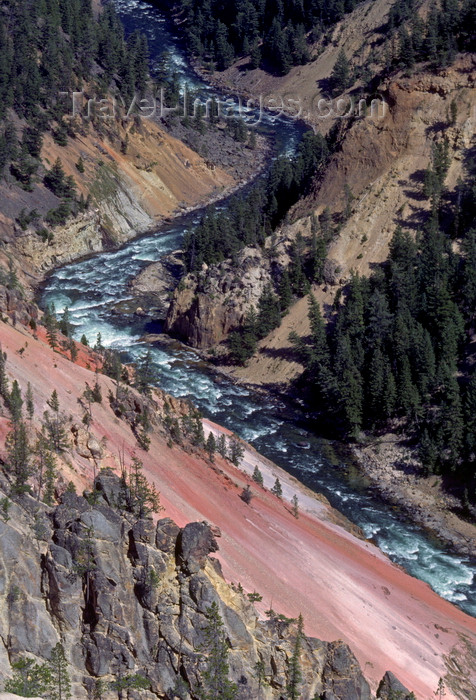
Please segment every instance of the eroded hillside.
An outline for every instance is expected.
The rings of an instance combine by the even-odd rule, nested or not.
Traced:
[[[193,446],[193,433],[184,433],[178,445],[174,418],[180,426],[196,425],[189,405],[156,392],[148,400],[123,383],[118,391],[116,380],[93,372],[101,357],[79,344],[76,365],[68,359],[71,350],[53,351],[45,342],[42,326],[34,333],[20,322],[30,316],[24,306],[24,317],[16,310],[17,328],[2,321],[0,331],[8,381],[17,380],[24,396],[29,382],[33,391],[33,421],[28,429],[36,433],[50,408],[52,391],[56,388],[61,415],[65,417],[66,443],[56,455],[59,472],[53,499],[61,498],[71,481],[79,492],[90,489],[94,475],[107,468],[121,474],[121,465],[131,465],[134,457],[140,457],[146,477],[159,491],[163,517],[170,517],[181,527],[192,521],[205,521],[221,531],[218,555],[226,580],[261,595],[260,614],[272,607],[293,619],[304,611],[306,633],[330,641],[339,637],[351,646],[374,690],[386,670],[391,670],[423,699],[446,672],[446,658],[459,662],[458,632],[472,639],[475,633],[474,621],[432,592],[427,585],[412,579],[394,566],[377,548],[353,535],[348,524],[319,497],[302,487],[298,482],[246,445],[239,469],[216,453],[213,462],[202,448]],[[71,645],[85,634],[90,635],[74,611],[83,608],[81,587],[77,579],[69,584],[77,602],[58,602],[58,622],[48,622],[52,642],[61,634]],[[39,638],[23,628],[25,617],[8,618],[8,585],[3,598],[4,625],[15,624],[18,633],[15,653],[38,652]],[[46,515],[54,511],[29,497],[9,497],[20,521],[33,522],[37,509]],[[41,608],[49,621],[38,582],[25,589],[6,565],[7,580],[20,588],[20,595]],[[241,607],[230,590],[212,574],[212,581],[226,605]],[[1,425],[2,461],[9,463],[4,437],[11,431],[10,414],[4,407]],[[77,536],[82,537],[81,517],[99,507],[79,498],[70,507],[79,508]],[[88,404],[83,391],[98,381],[103,400]],[[111,625],[101,615],[117,598],[115,593],[111,602],[94,597],[94,605],[103,625]],[[95,651],[85,668],[91,675],[106,673]],[[148,450],[141,448],[144,408],[149,407]],[[257,465],[264,476],[264,488],[257,486],[250,476]],[[218,439],[226,431],[204,420],[205,436],[212,430]],[[283,485],[282,500],[269,490],[277,476]],[[466,662],[467,673],[461,687],[473,688],[471,662]],[[253,495],[250,505],[239,498],[245,486],[250,484]],[[33,559],[49,544],[27,545]],[[292,498],[299,494],[299,518],[292,514]],[[119,525],[118,515],[106,515],[114,526]],[[76,515],[59,527],[68,529],[76,520]],[[3,493],[9,493],[11,481],[3,480]],[[241,641],[231,652],[241,658]],[[135,645],[135,635],[119,643]],[[2,526],[11,533],[13,518]],[[80,661],[76,672],[85,675]],[[66,502],[59,512],[69,512]],[[30,515],[19,515],[24,507]],[[34,493],[38,482],[32,477]],[[54,546],[70,547],[57,541]],[[319,672],[311,683],[318,683]]]

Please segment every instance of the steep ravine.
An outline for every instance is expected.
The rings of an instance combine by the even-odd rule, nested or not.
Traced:
[[[117,124],[117,135],[97,135],[92,128],[79,135],[64,148],[57,147],[52,140],[46,138],[43,151],[50,164],[59,156],[66,174],[74,177],[80,193],[93,196],[90,209],[62,226],[53,228],[53,239],[47,243],[33,230],[28,228],[24,231],[14,225],[13,217],[18,214],[15,209],[4,211],[2,226],[3,238],[24,267],[42,275],[53,268],[92,253],[118,246],[137,235],[153,229],[165,219],[223,196],[237,184],[231,175],[207,162],[183,143],[167,134],[159,125],[143,119],[139,126],[126,132]],[[128,134],[127,156],[121,152],[121,135]],[[84,174],[78,173],[76,164],[81,156],[84,163]],[[21,198],[16,208],[29,204]]]
[[[58,310],[68,305],[79,337],[84,332],[93,342],[99,330],[106,345],[128,352],[129,357],[138,358],[150,347],[160,384],[176,395],[193,397],[205,414],[215,418],[255,443],[258,448],[318,491],[324,490],[333,504],[362,526],[367,536],[371,537],[400,564],[415,575],[428,581],[442,595],[473,611],[474,595],[474,568],[471,560],[445,552],[408,523],[399,521],[399,517],[379,501],[350,487],[327,459],[326,448],[283,410],[248,391],[224,381],[217,382],[195,355],[178,346],[158,347],[137,343],[144,332],[159,328],[144,317],[123,317],[117,313],[117,302],[131,298],[128,283],[148,262],[157,260],[179,247],[185,229],[194,224],[189,217],[162,228],[157,234],[131,243],[116,253],[102,255],[97,258],[59,270],[48,281],[43,298],[43,303],[54,301]],[[295,143],[294,125],[279,121],[273,127],[285,150]],[[142,20],[145,5],[139,4],[125,8],[126,21]],[[155,17],[154,10],[146,10],[148,23]],[[280,352],[271,361],[280,363]],[[184,66],[178,54],[177,65]]]
[[[11,497],[10,520],[1,519],[0,606],[1,676],[11,676],[10,664],[26,653],[43,660],[59,637],[63,640],[75,682],[92,677],[110,678],[123,662],[125,672],[142,671],[157,681],[159,698],[168,677],[169,661],[176,671],[175,634],[181,619],[175,601],[188,607],[188,598],[176,597],[176,581],[189,584],[176,550],[162,569],[161,555],[149,546],[156,530],[148,526],[148,535],[127,536],[137,521],[126,502],[112,514],[99,495],[88,500],[64,493],[69,481],[90,492],[94,474],[113,484],[110,490],[117,495],[117,479],[110,474],[137,455],[143,462],[145,475],[158,488],[164,512],[158,514],[177,523],[174,533],[192,521],[208,522],[220,546],[217,554],[227,581],[264,597],[257,605],[261,618],[270,607],[290,618],[303,611],[305,632],[328,642],[341,638],[351,648],[374,692],[388,669],[425,700],[443,674],[459,699],[470,697],[475,682],[471,644],[476,632],[475,621],[393,565],[375,546],[364,540],[329,504],[245,443],[240,469],[216,454],[214,462],[187,440],[179,445],[170,440],[167,416],[181,417],[189,411],[188,404],[155,391],[150,404],[150,451],[141,450],[131,429],[144,407],[144,398],[129,387],[121,408],[114,403],[115,384],[108,376],[98,375],[103,401],[92,406],[92,422],[87,429],[82,422],[81,394],[85,386],[94,384],[96,355],[78,344],[78,365],[44,343],[44,329],[38,328],[38,338],[17,319],[16,326],[0,321],[2,348],[7,354],[7,376],[33,388],[35,414],[31,430],[38,428],[53,387],[65,414],[69,447],[57,457],[60,474],[55,492],[64,505],[52,509],[30,497]],[[239,615],[259,648],[268,638],[252,613],[250,625],[246,597],[236,596],[215,570],[206,567],[229,624],[228,605]],[[229,631],[233,678],[248,677],[243,697],[255,700],[254,678],[247,676],[254,651],[240,622],[234,618],[244,637]],[[339,661],[328,678],[336,676],[335,697],[354,699],[358,697],[353,679],[361,677],[350,672],[347,652],[340,644]],[[270,633],[286,669],[288,656],[287,625],[272,623]],[[213,590],[199,578],[189,593],[202,612],[213,599]],[[301,654],[305,681],[317,688],[323,664],[319,654],[316,671],[307,670],[307,652]],[[152,603],[142,586],[149,570],[142,557],[155,571]],[[0,417],[0,461],[5,462],[4,437],[10,426],[6,415]],[[250,476],[256,465],[263,473],[265,489],[257,486]],[[229,434],[227,430],[204,420],[204,433]],[[284,487],[282,500],[269,491],[277,476]],[[269,698],[280,696],[283,681],[272,679]],[[254,495],[250,504],[244,503],[239,494],[249,484]],[[81,580],[87,562],[94,597]],[[193,631],[184,630],[184,650],[196,642]],[[299,518],[292,514],[292,495],[298,494]],[[2,476],[1,499],[11,487]],[[454,674],[455,663],[464,665],[464,674]],[[198,527],[209,543],[208,528]],[[157,657],[156,641],[165,652]],[[74,697],[85,697],[79,685]],[[468,641],[466,646],[459,643],[462,634]],[[168,649],[166,640],[173,640],[173,649]]]
[[[281,698],[290,680],[290,663],[296,639],[296,625],[273,618],[262,622],[244,594],[224,583],[219,562],[208,556],[219,548],[208,524],[192,523],[180,528],[168,517],[156,522],[120,512],[121,488],[119,477],[104,471],[95,482],[100,495],[95,505],[73,494],[63,494],[61,505],[55,508],[42,507],[26,495],[13,506],[10,522],[0,522],[2,582],[9,598],[0,620],[2,639],[9,641],[0,645],[0,672],[4,679],[9,673],[9,662],[27,652],[39,659],[47,658],[54,645],[61,639],[71,666],[74,699],[90,698],[98,678],[104,681],[139,672],[149,680],[152,692],[141,692],[140,698],[173,698],[177,678],[183,678],[195,698],[206,666],[207,651],[203,630],[207,623],[207,610],[217,602],[229,643],[231,678],[238,683],[239,698]],[[299,663],[302,675],[301,697],[318,696],[343,700],[370,700],[370,689],[351,650],[341,642],[329,643],[303,637]],[[255,669],[256,662],[263,662],[263,677],[260,682]],[[84,563],[86,550],[91,562],[86,572]]]

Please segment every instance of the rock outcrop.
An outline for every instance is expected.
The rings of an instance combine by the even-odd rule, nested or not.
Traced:
[[[238,253],[235,260],[228,260],[210,267],[204,265],[200,273],[186,275],[175,290],[166,318],[165,331],[197,348],[209,348],[223,341],[231,331],[240,326],[246,314],[252,306],[257,307],[259,299],[266,285],[271,282],[271,264],[262,251],[256,248],[247,247]]]
[[[6,251],[34,276],[43,275],[55,267],[86,255],[119,245],[143,232],[151,229],[166,218],[203,204],[210,199],[218,198],[236,183],[232,175],[206,161],[184,143],[170,135],[157,123],[151,120],[134,121],[125,126],[118,121],[99,130],[86,121],[77,116],[73,124],[76,134],[65,147],[59,147],[49,134],[45,136],[42,153],[45,171],[59,158],[67,175],[73,177],[79,194],[91,201],[87,211],[52,229],[52,235],[45,241],[37,224],[22,226],[18,222],[21,212],[35,211],[41,218],[60,205],[61,200],[39,182],[31,193],[11,184],[0,183],[0,197],[3,201],[0,216],[0,241],[6,246]],[[80,158],[83,164],[81,172],[76,168]]]
[[[379,686],[377,693],[378,700],[391,700],[394,698],[401,698],[401,700],[411,700],[411,693],[395,676],[391,671],[387,671]]]
[[[134,299],[133,303],[119,303],[116,308],[119,314],[131,309],[137,314],[141,309],[156,318],[165,318],[169,309],[171,296],[177,285],[179,280],[185,273],[185,266],[182,251],[177,251],[165,256],[158,262],[148,266],[134,279],[130,286]]]
[[[140,698],[170,698],[178,677],[189,687],[188,698],[195,698],[207,660],[204,632],[208,611],[213,602],[218,605],[229,647],[230,677],[238,684],[240,698],[282,698],[290,679],[290,661],[296,647],[297,626],[292,621],[274,614],[265,622],[260,620],[253,606],[242,593],[225,584],[218,561],[208,556],[218,549],[213,532],[207,523],[191,523],[181,529],[167,517],[155,523],[110,506],[117,501],[121,486],[120,479],[106,469],[97,476],[95,502],[66,491],[59,506],[50,509],[24,494],[12,505],[10,521],[0,523],[0,594],[2,602],[0,620],[0,674],[4,679],[11,675],[10,664],[27,655],[39,660],[47,659],[56,642],[62,641],[68,658],[75,699],[89,698],[98,679],[108,680],[138,672],[149,680],[151,689],[140,694]],[[299,661],[302,676],[301,697],[349,700],[370,700],[370,689],[352,652],[343,642],[328,643],[303,636]],[[259,679],[255,669],[258,661],[263,671]]]

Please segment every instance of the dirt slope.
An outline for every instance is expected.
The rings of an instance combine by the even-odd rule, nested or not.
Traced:
[[[323,307],[332,303],[337,288],[348,279],[352,270],[367,275],[374,264],[386,260],[390,240],[398,223],[413,232],[417,232],[425,220],[429,205],[422,195],[423,172],[430,162],[432,144],[444,136],[448,137],[452,161],[446,181],[448,189],[453,189],[459,177],[464,175],[464,163],[475,143],[476,60],[470,55],[458,58],[453,66],[435,75],[423,73],[412,78],[398,77],[387,84],[385,94],[389,107],[385,119],[359,119],[348,132],[339,151],[331,161],[321,181],[316,184],[314,193],[298,207],[296,222],[283,228],[282,236],[295,236],[298,231],[310,238],[310,219],[306,211],[320,215],[326,206],[339,216],[344,207],[344,188],[348,184],[354,197],[349,218],[344,222],[329,248],[328,256],[337,272],[334,279],[313,290]],[[287,383],[300,373],[301,367],[293,361],[288,338],[291,329],[304,336],[308,332],[306,299],[301,299],[293,306],[280,327],[261,343],[259,351],[246,367],[233,370],[236,377],[253,383],[273,385]],[[448,125],[449,104],[454,101],[458,105],[456,124]]]
[[[272,107],[274,103],[281,105],[281,97],[290,116],[301,110],[301,116],[320,130],[326,132],[332,124],[332,120],[322,117],[328,110],[318,110],[318,98],[327,94],[326,80],[330,75],[340,50],[344,50],[348,58],[354,57],[356,65],[366,65],[371,68],[382,52],[382,36],[377,30],[385,24],[388,11],[392,4],[391,0],[370,0],[360,5],[333,28],[328,44],[323,45],[322,41],[313,46],[311,52],[313,60],[306,65],[293,67],[287,75],[282,77],[272,76],[260,69],[252,70],[244,69],[249,59],[243,59],[219,75],[214,74],[213,81],[227,89],[256,98],[263,96],[265,106]],[[291,99],[299,102],[291,104]]]
[[[476,621],[441,599],[425,584],[408,576],[395,566],[373,545],[356,537],[343,526],[342,519],[322,501],[277,467],[247,447],[241,470],[218,458],[214,465],[198,455],[167,446],[167,437],[160,431],[152,433],[150,452],[139,451],[127,422],[115,418],[105,399],[114,385],[108,377],[100,376],[104,404],[93,406],[92,432],[95,460],[83,450],[73,449],[63,465],[65,481],[73,480],[79,487],[88,485],[94,470],[107,465],[118,467],[118,452],[124,449],[127,462],[135,450],[143,461],[148,476],[158,487],[165,512],[181,526],[192,520],[206,520],[221,529],[220,556],[227,580],[241,583],[247,591],[258,591],[263,595],[262,610],[273,606],[290,617],[304,613],[306,633],[328,640],[340,637],[350,644],[373,685],[389,668],[423,700],[431,695],[440,676],[446,672],[445,659],[454,658],[465,669],[463,676],[468,679],[461,700],[476,692],[476,672],[471,661],[463,661],[459,634],[476,645]],[[57,389],[62,409],[72,416],[72,423],[79,422],[77,398],[86,385],[94,382],[92,358],[82,349],[80,363],[91,363],[91,370],[72,363],[29,334],[25,329],[0,322],[0,341],[8,356],[7,367],[10,377],[16,377],[23,389],[29,380],[34,388],[36,415],[41,416],[53,388]],[[242,470],[249,474],[258,463],[268,488],[278,475],[284,486],[284,501],[255,485]],[[245,483],[251,483],[255,496],[249,506],[238,497]],[[299,498],[300,517],[293,517],[289,501],[296,492]],[[9,420],[0,417],[0,444],[2,453]],[[205,422],[205,431],[221,431],[219,427]]]
[[[79,194],[92,197],[91,206],[87,212],[53,229],[53,240],[46,243],[31,227],[23,232],[15,220],[23,208],[27,213],[35,209],[42,215],[57,207],[61,201],[39,182],[30,194],[7,182],[0,183],[1,210],[0,217],[0,238],[8,245],[8,252],[21,260],[21,265],[33,273],[43,272],[88,253],[98,251],[111,244],[117,244],[151,228],[165,218],[218,197],[235,184],[234,178],[223,170],[206,161],[180,141],[165,132],[158,124],[151,120],[116,122],[94,125],[77,117],[73,122],[77,134],[63,147],[57,145],[49,134],[45,136],[42,152],[43,166],[48,170],[59,157],[66,174],[73,176]],[[77,164],[81,157],[84,164],[84,173],[78,171]]]

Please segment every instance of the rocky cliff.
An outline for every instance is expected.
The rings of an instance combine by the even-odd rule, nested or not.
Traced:
[[[251,307],[257,308],[258,301],[266,285],[272,281],[271,271],[272,266],[264,251],[257,248],[247,247],[238,253],[235,260],[228,260],[210,267],[204,264],[202,271],[198,274],[190,274],[184,277],[174,292],[166,318],[165,331],[197,348],[209,348],[219,343],[227,337],[230,332],[240,326]]]
[[[40,217],[59,205],[60,200],[38,181],[31,192],[26,192],[8,182],[0,183],[2,206],[0,217],[0,239],[4,244],[6,252],[21,260],[21,265],[35,274],[44,273],[59,265],[104,248],[120,244],[159,223],[166,218],[202,203],[209,198],[218,197],[236,182],[233,177],[203,158],[151,120],[134,120],[122,123],[118,121],[102,124],[93,124],[77,116],[71,123],[71,128],[75,129],[75,137],[68,139],[67,146],[58,146],[49,134],[45,138],[42,151],[42,158],[46,171],[59,158],[66,174],[73,177],[79,193],[92,201],[88,211],[62,225],[55,226],[47,240],[38,233],[38,225],[21,227],[18,222],[20,213],[35,210]],[[77,166],[81,158],[82,165],[79,171]]]
[[[379,117],[344,121],[344,138],[325,170],[314,183],[312,194],[298,203],[276,236],[277,244],[268,238],[262,266],[263,275],[270,270],[268,260],[282,259],[281,267],[286,265],[282,241],[293,241],[299,234],[309,243],[311,239],[312,216],[319,218],[326,206],[333,217],[333,235],[328,247],[323,283],[314,286],[313,292],[325,310],[331,308],[337,289],[348,281],[352,272],[366,274],[387,258],[389,243],[396,227],[400,225],[411,231],[419,230],[427,218],[430,202],[423,195],[423,175],[430,162],[432,145],[447,137],[451,162],[446,180],[447,189],[454,190],[474,147],[474,109],[476,69],[473,55],[462,55],[450,66],[435,74],[424,70],[413,76],[397,75],[382,84],[382,93],[387,104],[386,114]],[[196,347],[207,347],[224,339],[228,331],[238,324],[240,314],[235,314],[232,325],[221,320],[228,315],[222,295],[215,292],[220,289],[220,274],[224,285],[236,275],[234,266],[228,261],[205,271],[204,280],[213,280],[213,285],[200,288],[195,277],[186,278],[184,287],[176,291],[168,316],[167,330]],[[245,368],[237,368],[233,374],[239,379],[263,385],[289,384],[303,370],[291,352],[290,332],[294,331],[303,337],[309,332],[307,299],[299,299],[292,305],[281,326],[260,343],[258,351]],[[259,296],[259,284],[245,291],[250,300]],[[449,124],[451,104],[456,105],[455,123]],[[248,249],[246,257],[259,259],[260,253]],[[218,330],[207,333],[204,329],[206,324]],[[260,272],[256,270],[253,278],[260,280]]]
[[[296,647],[296,624],[273,613],[268,621],[261,621],[245,595],[225,584],[218,561],[208,556],[219,548],[207,523],[191,523],[180,529],[171,519],[140,519],[120,508],[123,491],[120,479],[106,470],[97,477],[95,502],[71,493],[63,494],[60,506],[49,508],[24,495],[12,505],[10,521],[1,523],[0,578],[3,603],[0,621],[0,674],[5,680],[11,673],[10,664],[28,654],[39,660],[46,659],[57,642],[62,641],[70,667],[74,698],[92,698],[97,679],[107,681],[138,672],[150,681],[150,691],[129,694],[129,698],[197,697],[208,660],[204,632],[211,604],[217,603],[229,649],[230,678],[238,684],[238,698],[287,698],[292,656]],[[302,637],[299,659],[301,675],[300,697],[348,700],[370,700],[370,689],[353,654],[345,644]],[[178,678],[183,680],[190,692],[174,695]],[[2,479],[2,497],[9,485]],[[256,663],[262,664],[262,672],[257,674]]]
[[[78,343],[76,364],[69,361],[69,350],[53,350],[44,342],[44,330],[38,323],[35,331],[30,326],[29,303],[18,299],[10,321],[0,320],[1,349],[7,353],[6,371],[9,382],[17,380],[24,396],[29,382],[33,390],[34,417],[28,428],[33,443],[54,388],[57,392],[68,444],[56,458],[59,471],[54,496],[61,499],[71,481],[79,492],[90,491],[94,476],[110,468],[117,473],[139,456],[148,481],[160,491],[161,517],[170,517],[182,530],[190,522],[205,521],[222,534],[217,556],[227,581],[248,593],[258,592],[264,599],[256,604],[261,620],[266,620],[265,611],[272,608],[293,619],[303,612],[306,633],[329,642],[340,638],[355,654],[374,694],[385,671],[390,670],[422,700],[430,696],[442,675],[446,678],[448,698],[468,699],[476,686],[476,621],[436,595],[424,583],[408,576],[352,527],[323,498],[305,488],[296,479],[243,443],[244,455],[238,467],[216,453],[213,461],[179,429],[179,443],[171,428],[188,424],[190,403],[174,399],[159,391],[147,400],[131,387],[123,387],[117,402],[115,381],[93,371],[102,364],[99,356]],[[27,498],[11,497],[10,521],[3,522],[0,549],[6,553],[0,581],[0,616],[3,625],[0,637],[9,650],[9,639],[17,636],[34,646],[19,647],[18,653],[2,651],[2,676],[23,651],[45,644],[42,658],[46,657],[54,641],[64,637],[77,682],[91,674],[88,666],[84,672],[86,652],[72,644],[74,633],[81,640],[94,619],[89,607],[80,620],[77,616],[85,605],[83,573],[56,585],[67,587],[58,612],[50,613],[53,585],[42,562],[52,544],[67,550],[83,567],[85,556],[74,548],[85,535],[83,512],[105,508],[102,500],[63,502],[58,513],[72,512],[71,520],[55,523],[55,509]],[[143,624],[144,609],[135,593],[131,553],[124,555],[124,542],[117,560],[126,592],[120,594],[111,582],[101,578],[110,605],[131,597],[141,620],[128,629],[132,639]],[[0,401],[0,465],[8,472],[6,436],[12,428],[7,407]],[[229,589],[216,572],[215,563],[211,580],[225,604],[242,612]],[[94,386],[97,378],[104,400],[91,405],[91,415],[85,425],[84,389]],[[120,606],[116,607],[117,619],[97,628],[97,632],[123,635]],[[145,407],[148,407],[150,448],[145,451],[138,441]],[[108,516],[113,532],[134,526],[126,512]],[[115,543],[97,537],[93,557],[112,557]],[[229,436],[230,432],[204,419],[204,435]],[[270,491],[277,477],[284,492],[281,500]],[[256,485],[251,476],[257,466],[263,475],[263,487]],[[249,505],[239,497],[248,485],[253,497]],[[3,545],[10,528],[14,530],[14,547]],[[139,668],[149,652],[139,649],[135,668]],[[293,495],[299,496],[299,518],[292,513]],[[30,480],[35,493],[39,481],[35,473]],[[10,484],[3,478],[1,502]],[[70,560],[64,553],[65,570],[61,570],[66,578]],[[277,626],[277,651],[284,645]],[[22,601],[8,613],[20,592]],[[116,574],[111,569],[109,578],[117,583]],[[89,648],[95,650],[89,628]],[[295,626],[289,628],[291,646]],[[11,596],[8,580],[16,587]]]

